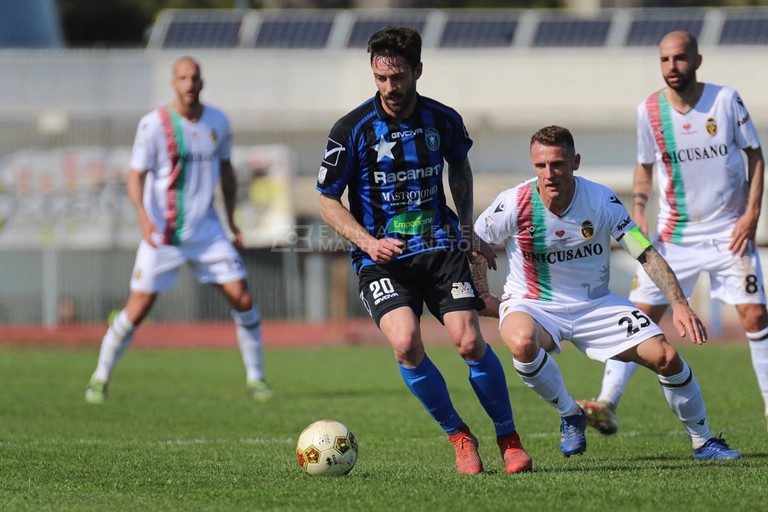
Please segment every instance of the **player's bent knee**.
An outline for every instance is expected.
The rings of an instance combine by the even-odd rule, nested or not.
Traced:
[[[534,337],[518,333],[514,333],[504,338],[504,342],[505,344],[512,354],[514,359],[521,361],[531,361],[536,357],[542,348]]]
[[[762,304],[742,304],[737,306],[737,310],[743,327],[746,332],[758,332],[764,330],[768,325],[768,311],[766,311],[766,306]]]
[[[477,360],[481,358],[485,351],[486,344],[482,338],[475,333],[472,333],[463,337],[459,340],[454,340],[457,351],[462,358],[469,360]]]
[[[682,371],[683,367],[682,361],[676,349],[662,337],[655,337],[651,343],[646,346],[641,347],[638,353],[648,367],[652,369],[655,373],[666,376],[674,375]]]
[[[395,358],[399,364],[414,367],[418,366],[424,358],[425,354],[424,348],[420,343],[415,345],[397,346],[393,345],[393,349],[395,356]]]

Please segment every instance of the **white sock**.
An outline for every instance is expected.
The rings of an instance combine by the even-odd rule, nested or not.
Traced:
[[[261,334],[261,320],[259,308],[254,304],[250,310],[244,312],[232,311],[232,315],[235,320],[237,332],[237,338],[246,372],[246,381],[264,380],[262,343]]]
[[[114,319],[103,338],[96,370],[93,374],[93,378],[99,381],[108,382],[112,371],[114,367],[130,344],[135,327],[129,320],[124,308]]]
[[[633,362],[627,363],[609,358],[605,365],[604,373],[601,390],[597,400],[609,402],[616,408],[627,384],[637,368],[637,364]]]
[[[691,370],[685,361],[683,361],[683,370],[678,374],[668,377],[657,375],[667,402],[670,408],[683,423],[685,430],[691,438],[693,449],[699,448],[712,436],[709,430],[705,406],[701,390]]]
[[[548,402],[557,409],[562,417],[579,413],[579,408],[572,396],[566,390],[560,369],[554,359],[541,349],[535,360],[529,363],[523,363],[513,359],[514,366],[524,383],[535,392],[544,400]]]
[[[768,328],[756,333],[747,332],[746,334],[749,341],[752,363],[757,379],[759,387],[763,397],[765,406],[765,414],[768,418]]]

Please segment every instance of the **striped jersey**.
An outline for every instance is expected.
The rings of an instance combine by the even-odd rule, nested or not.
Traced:
[[[397,258],[406,258],[422,252],[453,247],[460,239],[457,216],[447,205],[444,191],[443,176],[446,162],[450,165],[462,165],[472,144],[461,117],[454,109],[426,97],[418,96],[416,108],[408,119],[396,120],[383,111],[378,94],[365,102],[337,121],[330,132],[317,180],[317,190],[325,195],[338,198],[347,190],[350,213],[375,238],[392,237],[404,240],[404,253]],[[355,271],[374,263],[368,255],[353,245],[350,250]]]
[[[224,233],[214,206],[214,201],[219,180],[221,160],[229,160],[231,153],[231,134],[228,118],[221,110],[206,105],[199,120],[193,122],[179,115],[169,106],[163,106],[144,116],[140,121],[132,151],[130,165],[132,169],[147,173],[144,194],[144,205],[158,232],[157,243],[174,245],[208,239],[215,234]]]
[[[536,188],[537,177],[501,193],[478,218],[475,224],[475,232],[485,241],[492,244],[504,244],[509,264],[509,270],[504,287],[503,299],[527,299],[566,305],[578,304],[599,298],[609,293],[611,237],[618,240],[635,225],[626,209],[616,194],[606,186],[575,176],[575,190],[572,202],[561,216],[557,216],[544,206]]]
[[[655,92],[637,107],[637,158],[640,163],[655,163],[655,178],[659,187],[660,206],[656,229],[658,239],[667,242],[694,242],[718,238],[729,238],[735,221],[744,211],[748,194],[748,186],[742,149],[760,147],[759,137],[750,115],[737,91],[731,88],[707,83],[697,104],[687,113],[679,113],[667,102],[663,90]]]

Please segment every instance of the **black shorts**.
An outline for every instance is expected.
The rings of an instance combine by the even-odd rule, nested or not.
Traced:
[[[439,250],[421,253],[411,257],[395,260],[383,265],[369,265],[362,268],[359,274],[359,288],[360,296],[368,312],[378,325],[382,316],[393,309],[404,306],[410,307],[419,318],[423,312],[424,302],[432,314],[442,322],[444,313],[466,310],[482,310],[485,306],[473,282],[465,253],[454,250]]]

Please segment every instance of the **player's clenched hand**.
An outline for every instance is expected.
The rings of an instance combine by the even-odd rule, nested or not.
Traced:
[[[679,303],[672,306],[673,323],[678,330],[678,334],[682,337],[687,337],[695,344],[699,345],[707,342],[707,335],[706,330],[702,322],[692,309],[687,304]]]
[[[375,263],[387,263],[397,256],[403,253],[402,247],[404,243],[403,241],[398,239],[385,237],[380,239],[375,239],[366,247],[364,249]]]
[[[480,316],[488,317],[499,318],[499,310],[501,302],[499,298],[491,294],[487,294],[481,297],[485,304],[485,308],[479,311]]]

